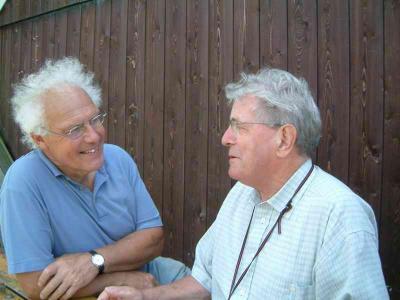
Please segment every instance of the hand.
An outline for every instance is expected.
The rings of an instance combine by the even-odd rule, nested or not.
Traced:
[[[50,300],[59,299],[69,299],[75,294],[77,290],[89,284],[98,274],[98,269],[91,261],[91,257],[89,253],[81,253],[77,254],[73,254],[61,256],[57,260],[46,267],[41,274],[38,281],[38,284],[41,289],[40,298],[45,299],[49,298]]]
[[[101,293],[97,299],[98,300],[144,300],[144,297],[141,291],[137,289],[130,287],[122,287],[112,286],[114,287],[109,287],[105,288],[103,292]]]
[[[154,287],[158,285],[158,283],[154,277],[154,276],[148,273],[146,273],[138,271],[132,271],[130,272],[125,272],[124,280],[122,285],[127,285],[125,286],[133,287],[138,289],[142,289]]]

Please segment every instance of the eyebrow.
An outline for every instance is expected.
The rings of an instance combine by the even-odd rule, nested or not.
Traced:
[[[89,119],[82,121],[78,123],[73,123],[75,124],[70,125],[65,129],[63,130],[66,131],[67,131],[75,127],[80,126],[86,122],[86,121],[90,121],[91,120],[95,117],[96,117],[102,113],[101,111],[97,111],[95,114],[90,117],[89,118]]]

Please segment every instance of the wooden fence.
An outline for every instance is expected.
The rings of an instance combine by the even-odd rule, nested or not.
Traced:
[[[396,0],[201,0],[105,0],[101,1],[35,0],[13,0],[7,2],[0,15],[0,131],[15,159],[26,151],[19,139],[19,133],[11,118],[9,102],[12,84],[25,75],[38,69],[46,58],[76,56],[94,72],[103,89],[104,109],[108,111],[108,142],[120,145],[135,157],[144,180],[162,215],[166,230],[165,254],[182,260],[189,264],[193,262],[195,245],[214,219],[231,183],[227,175],[226,151],[219,142],[228,123],[229,113],[222,90],[226,83],[237,78],[241,71],[255,71],[265,64],[285,69],[307,79],[318,102],[324,123],[322,140],[314,159],[318,164],[348,184],[373,207],[379,225],[381,254],[385,276],[393,297],[400,297],[400,20],[400,1]]]

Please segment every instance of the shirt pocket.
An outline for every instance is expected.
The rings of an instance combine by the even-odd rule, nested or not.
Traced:
[[[290,299],[295,300],[302,300],[315,299],[315,286],[313,285],[301,285],[296,283],[292,283],[289,285],[289,289],[291,297]]]

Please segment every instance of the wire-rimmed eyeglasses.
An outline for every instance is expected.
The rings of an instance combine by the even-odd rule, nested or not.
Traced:
[[[264,122],[243,122],[233,118],[229,120],[229,125],[233,131],[234,132],[237,134],[238,133],[243,129],[244,129],[245,125],[252,125],[256,124],[259,125],[263,125],[274,128],[275,127],[279,127],[282,125],[280,124],[272,124]]]
[[[56,132],[48,129],[46,128],[42,128],[48,133],[53,134],[69,138],[70,139],[77,139],[81,137],[85,133],[86,129],[86,123],[90,126],[95,129],[101,127],[104,122],[105,118],[108,114],[104,112],[101,112],[90,119],[86,122],[81,123],[73,126],[67,130],[63,132]]]

